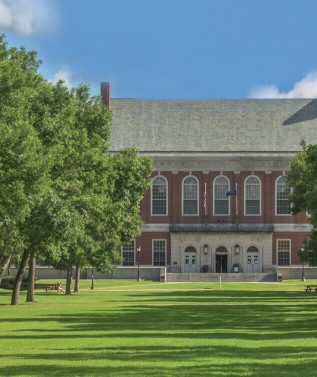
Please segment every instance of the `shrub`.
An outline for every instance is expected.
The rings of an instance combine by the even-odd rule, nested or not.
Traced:
[[[4,276],[2,280],[1,285],[0,287],[6,289],[13,289],[15,278],[14,276]],[[27,277],[24,277],[22,282],[21,289],[22,290],[28,289],[27,288]]]

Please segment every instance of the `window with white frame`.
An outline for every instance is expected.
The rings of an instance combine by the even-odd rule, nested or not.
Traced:
[[[153,265],[156,266],[165,266],[166,264],[166,240],[153,240]]]
[[[165,178],[161,176],[158,176],[153,179],[152,184],[152,215],[167,215],[167,182]]]
[[[291,204],[289,198],[289,197],[291,193],[291,189],[287,181],[287,180],[286,176],[282,176],[276,179],[276,214],[279,215],[287,215],[291,213]]]
[[[187,176],[183,181],[183,214],[186,215],[198,215],[198,182],[196,178],[192,176]]]
[[[134,266],[135,264],[135,242],[133,241],[129,242],[131,243],[122,246],[122,266]]]
[[[277,240],[277,265],[280,266],[289,266],[290,264],[291,240]]]
[[[260,215],[261,213],[261,203],[260,199],[261,193],[261,183],[258,177],[254,176],[251,176],[245,179],[245,189],[244,193],[245,197],[245,215]]]
[[[213,190],[214,204],[214,215],[229,215],[229,197],[227,194],[230,190],[229,185],[229,181],[227,177],[223,176],[220,176],[216,178],[215,177]]]

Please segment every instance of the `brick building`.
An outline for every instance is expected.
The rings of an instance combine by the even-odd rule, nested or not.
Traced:
[[[305,212],[295,216],[290,213],[289,188],[285,177],[296,152],[300,150],[300,139],[313,144],[317,142],[317,100],[292,99],[248,100],[159,100],[111,99],[109,85],[104,83],[102,87],[102,96],[113,112],[111,151],[115,153],[125,147],[136,147],[142,155],[152,158],[154,163],[152,187],[145,195],[141,205],[141,211],[144,223],[140,237],[130,244],[122,247],[123,267],[132,267],[138,264],[137,246],[141,247],[140,266],[166,266],[168,272],[181,273],[228,273],[232,272],[255,273],[270,272],[280,266],[301,266],[297,253],[311,230]]]

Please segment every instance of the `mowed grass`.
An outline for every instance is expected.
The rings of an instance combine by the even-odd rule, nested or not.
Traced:
[[[317,293],[304,293],[302,282],[294,281],[279,283],[223,283],[221,291],[217,283],[168,283],[109,280],[96,280],[96,290],[90,291],[90,281],[81,281],[81,293],[70,297],[52,292],[37,291],[37,303],[25,304],[25,293],[20,294],[21,305],[14,307],[7,305],[10,300],[10,291],[0,290],[0,376],[41,376],[45,377],[60,376],[125,376],[224,376],[228,377],[245,376],[306,376],[317,376]]]

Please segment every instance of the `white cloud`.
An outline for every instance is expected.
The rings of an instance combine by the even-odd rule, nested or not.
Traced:
[[[63,80],[65,85],[66,86],[70,89],[74,87],[75,86],[72,82],[72,76],[68,68],[63,67],[57,72],[56,72],[52,79],[50,81],[54,83],[58,82],[59,80]]]
[[[49,1],[47,0],[0,0],[0,29],[10,30],[23,35],[29,36],[43,32],[52,30],[55,25],[56,19],[55,13]]]
[[[280,91],[276,85],[270,85],[258,87],[251,90],[248,97],[251,98],[317,98],[317,71],[311,72],[305,77],[301,80],[294,84],[293,88],[287,92]]]

